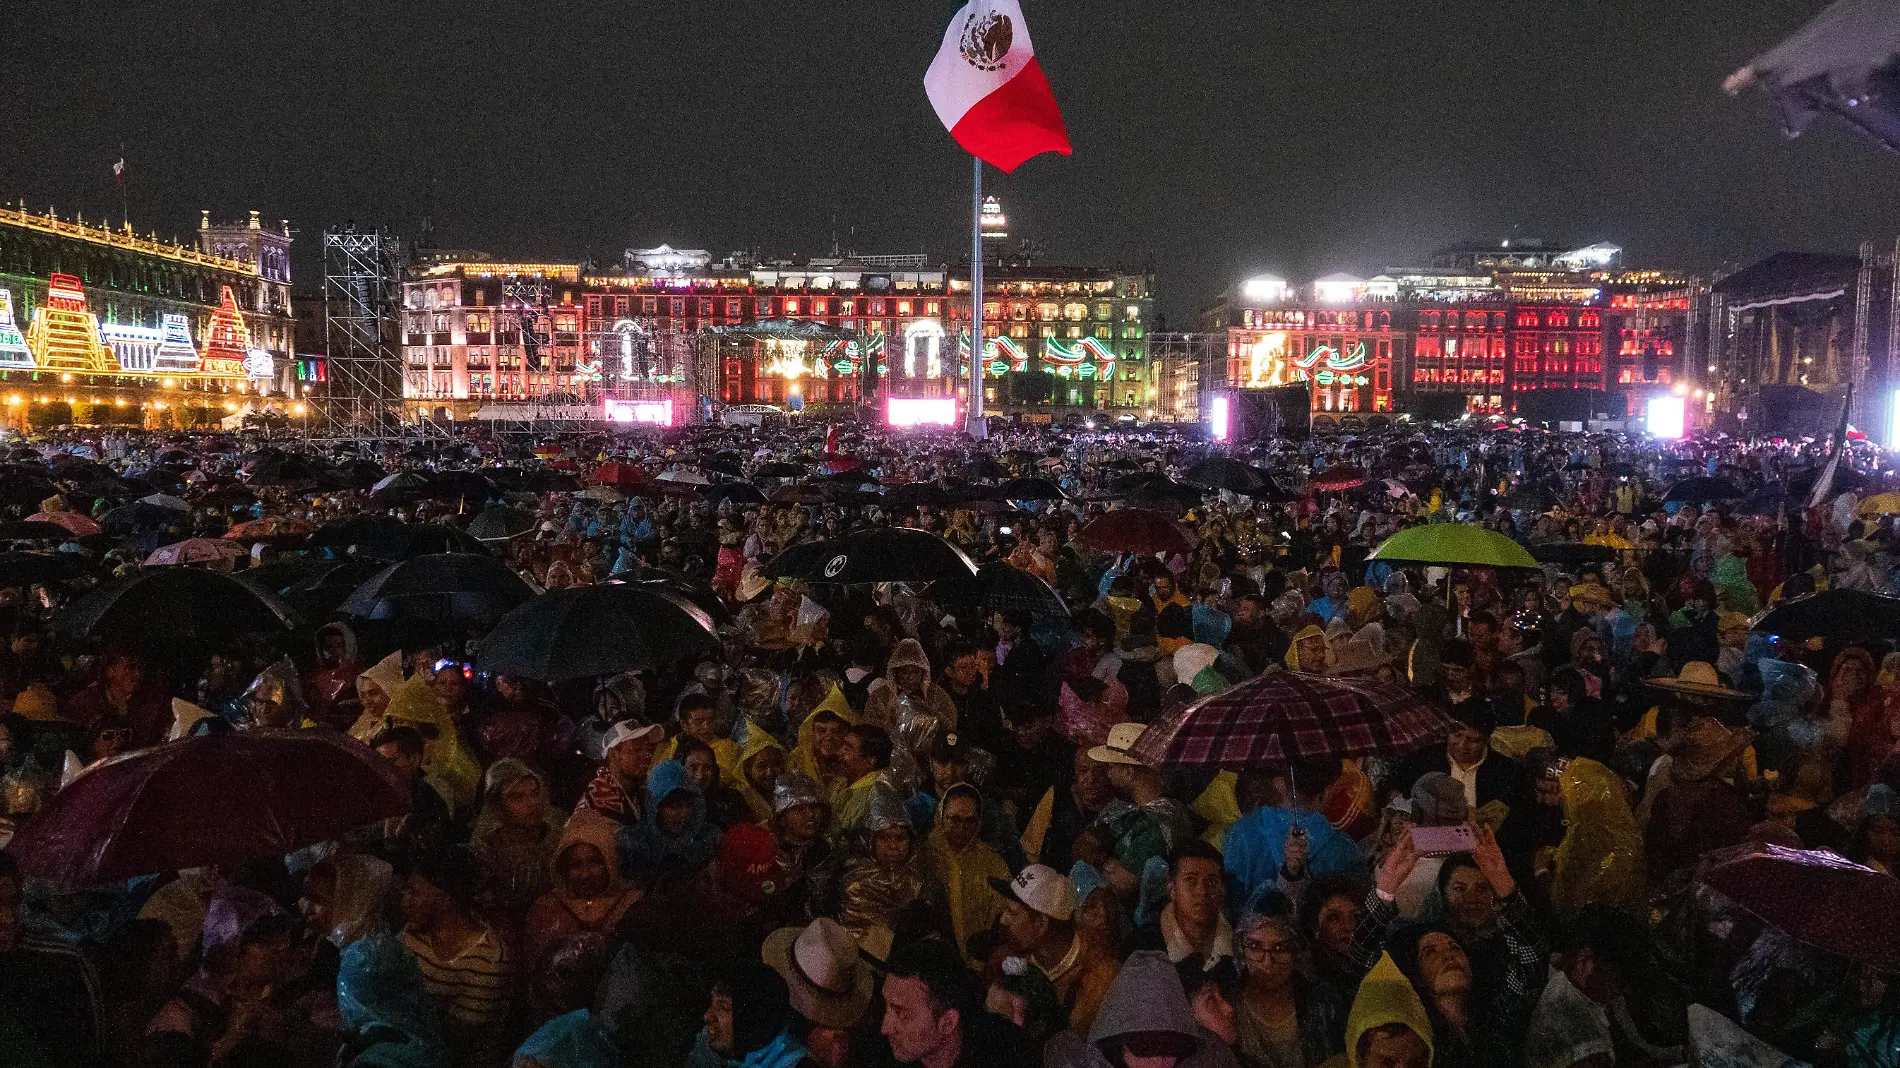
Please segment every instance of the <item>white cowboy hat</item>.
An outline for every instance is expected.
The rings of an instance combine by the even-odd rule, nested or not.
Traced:
[[[787,927],[775,931],[763,941],[761,959],[781,975],[788,987],[792,1007],[807,1019],[823,1027],[839,1030],[850,1029],[866,1011],[873,993],[874,976],[870,967],[861,960],[858,945],[844,928],[828,917],[820,917],[804,928]]]

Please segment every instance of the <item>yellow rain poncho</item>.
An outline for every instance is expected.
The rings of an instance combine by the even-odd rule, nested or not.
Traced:
[[[784,747],[769,733],[755,724],[749,724],[746,746],[740,751],[736,763],[737,772],[733,777],[735,786],[745,800],[754,821],[768,828],[772,826],[773,804],[771,796],[761,795],[745,774],[745,766],[754,756],[769,749],[774,749],[784,752]],[[789,753],[787,759],[789,768]]]
[[[992,889],[991,878],[1007,880],[1012,876],[1008,864],[995,849],[978,838],[959,853],[945,839],[940,821],[926,840],[923,859],[926,871],[943,889],[957,949],[969,963],[980,964],[969,957],[969,940],[971,935],[987,931],[996,923],[1002,913],[1003,899]]]
[[[457,812],[464,811],[475,802],[482,773],[481,766],[462,745],[456,727],[447,711],[426,681],[418,676],[401,683],[392,695],[385,717],[390,723],[415,727],[425,738],[423,768],[425,775]]]
[[[1614,772],[1599,762],[1580,758],[1569,761],[1560,780],[1567,831],[1555,854],[1551,904],[1558,916],[1571,916],[1588,904],[1601,904],[1639,912],[1646,902],[1646,873],[1643,835],[1628,803],[1623,785]]]
[[[850,784],[842,775],[825,773],[820,770],[813,727],[813,716],[820,711],[830,711],[849,724],[855,724],[858,718],[840,689],[834,684],[828,694],[800,724],[796,745],[789,758],[789,769],[805,775],[818,785],[821,795],[835,808],[839,797]]]
[[[1399,969],[1389,953],[1382,953],[1380,959],[1361,982],[1348,1014],[1345,1031],[1345,1051],[1325,1061],[1322,1068],[1363,1068],[1359,1060],[1359,1046],[1367,1032],[1392,1024],[1403,1024],[1422,1040],[1430,1052],[1434,1044],[1432,1028],[1424,1006],[1412,984]]]
[[[1309,625],[1294,635],[1284,656],[1285,665],[1289,670],[1297,672],[1322,673],[1327,666],[1323,663],[1309,666],[1305,668],[1301,668],[1299,648],[1301,642],[1313,638],[1325,639],[1325,632],[1319,626]]]

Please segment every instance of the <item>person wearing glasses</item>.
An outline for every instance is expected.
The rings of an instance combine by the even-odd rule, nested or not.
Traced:
[[[1342,1010],[1301,970],[1299,928],[1286,916],[1251,913],[1241,919],[1239,938],[1244,981],[1237,1013],[1237,1052],[1244,1063],[1267,1068],[1314,1068],[1341,1050],[1340,1039]]]

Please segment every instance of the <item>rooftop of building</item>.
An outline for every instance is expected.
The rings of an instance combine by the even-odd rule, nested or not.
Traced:
[[[0,225],[22,228],[32,231],[170,260],[249,274],[255,273],[256,265],[204,252],[196,246],[159,239],[155,233],[140,237],[126,222],[116,229],[104,222],[88,225],[78,213],[70,219],[61,219],[51,207],[43,214],[29,211],[22,200],[17,206],[0,207]]]

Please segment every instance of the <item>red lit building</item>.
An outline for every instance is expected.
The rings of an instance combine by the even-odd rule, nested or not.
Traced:
[[[1422,306],[1416,309],[1416,336],[1412,344],[1411,390],[1428,393],[1460,393],[1466,395],[1468,412],[1502,412],[1508,399],[1507,378],[1507,323],[1512,310],[1505,304],[1452,304],[1443,306]]]
[[[1506,378],[1513,392],[1548,389],[1602,390],[1604,386],[1604,327],[1602,311],[1596,307],[1571,304],[1519,303],[1510,310],[1505,337],[1510,360]]]

